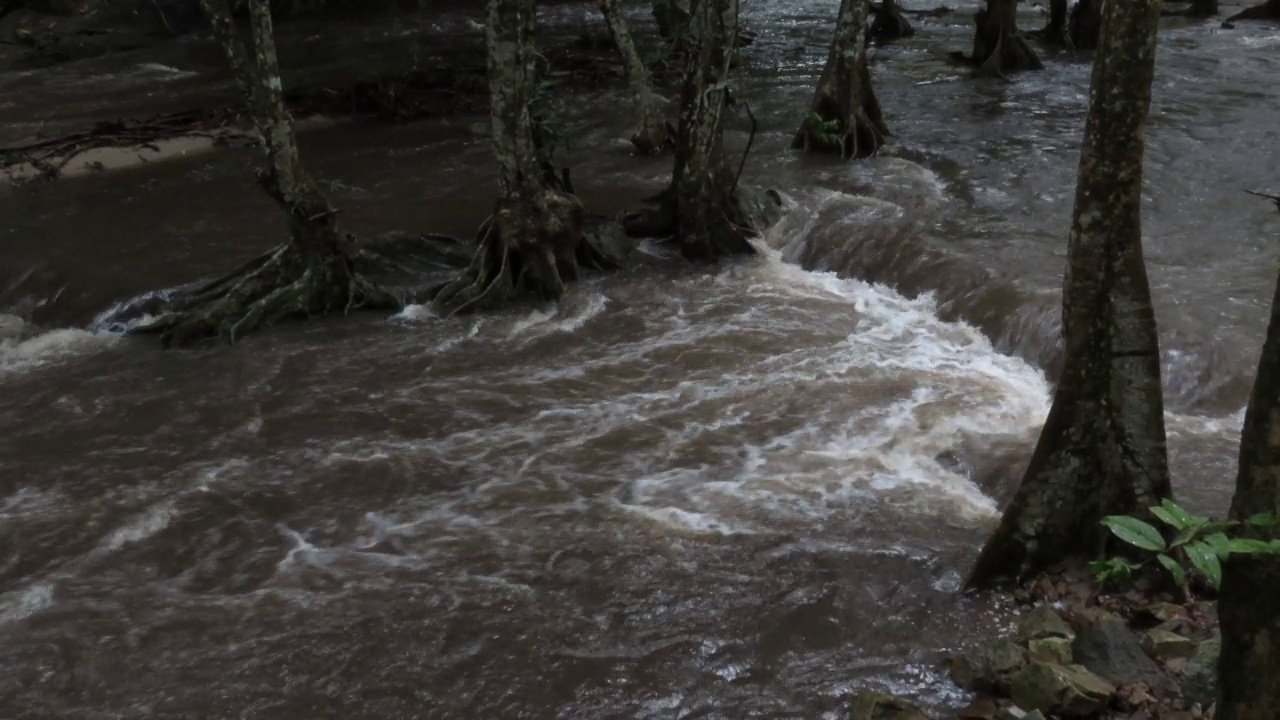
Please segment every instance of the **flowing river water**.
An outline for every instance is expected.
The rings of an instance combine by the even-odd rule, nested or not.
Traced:
[[[134,295],[223,270],[283,237],[282,217],[250,180],[257,153],[234,149],[41,186],[0,189],[0,310],[34,316],[43,332],[0,349],[0,718],[837,718],[856,687],[888,688],[946,714],[966,701],[939,669],[938,655],[1007,627],[1011,611],[990,598],[959,595],[961,580],[1032,450],[1060,358],[1057,328],[1065,245],[1090,65],[1079,58],[1047,55],[1047,69],[1005,82],[970,80],[944,53],[969,46],[970,11],[918,21],[916,38],[874,51],[873,73],[885,114],[903,149],[853,165],[801,158],[786,147],[820,69],[835,9],[831,1],[752,2],[744,20],[758,34],[741,82],[760,125],[746,177],[789,194],[794,210],[762,240],[759,258],[694,270],[650,245],[636,268],[577,284],[558,305],[444,320],[421,308],[283,326],[231,346],[162,352],[151,339],[122,338],[93,325],[97,314]],[[1223,513],[1231,495],[1239,428],[1277,271],[1275,211],[1240,190],[1275,188],[1280,30],[1171,21],[1162,32],[1148,146],[1143,233],[1163,345],[1171,459],[1178,495],[1198,511]],[[351,230],[425,229],[468,235],[493,202],[494,172],[486,141],[462,118],[398,126],[344,125],[305,133],[302,151],[333,188]],[[157,110],[229,93],[215,53],[196,42],[1,77],[9,132],[99,116],[107,105]],[[564,98],[576,183],[594,210],[620,211],[661,186],[670,162],[628,156],[626,96],[614,89]],[[462,10],[345,31],[332,63],[347,62],[366,40],[401,34],[424,46],[479,39]],[[591,7],[561,4],[542,12],[547,37],[596,23]],[[299,46],[329,47],[300,25],[282,31]],[[1040,25],[1043,15],[1026,9],[1024,27]]]

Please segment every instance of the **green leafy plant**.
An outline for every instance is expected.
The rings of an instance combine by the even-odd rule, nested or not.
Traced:
[[[828,119],[816,112],[809,112],[804,121],[804,125],[809,133],[823,145],[840,148],[842,155],[844,150],[845,136],[842,122],[837,119]]]
[[[1227,535],[1243,527],[1259,530],[1273,529],[1277,524],[1276,518],[1269,514],[1257,514],[1244,521],[1219,521],[1191,514],[1171,500],[1165,499],[1160,505],[1149,508],[1153,516],[1171,529],[1174,538],[1166,541],[1166,535],[1150,523],[1132,516],[1107,516],[1101,523],[1121,541],[1152,555],[1138,564],[1125,557],[1102,558],[1090,564],[1090,569],[1099,585],[1114,580],[1126,580],[1152,560],[1158,562],[1181,588],[1187,593],[1189,569],[1193,570],[1217,589],[1221,584],[1222,564],[1231,554],[1280,554],[1280,540],[1268,541]]]

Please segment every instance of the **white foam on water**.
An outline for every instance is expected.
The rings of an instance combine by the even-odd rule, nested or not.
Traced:
[[[23,590],[0,594],[0,624],[15,622],[25,619],[52,606],[54,598],[54,589],[51,584],[41,583],[29,587]]]
[[[587,322],[604,311],[608,303],[608,297],[598,292],[591,292],[584,298],[569,296],[557,303],[554,310],[533,310],[515,322],[511,329],[509,336],[514,338],[524,336],[540,337],[555,333],[573,332],[580,329]]]
[[[112,333],[91,331],[72,328],[65,328],[50,331],[19,341],[8,340],[0,342],[0,379],[6,375],[32,369],[71,358],[89,354],[108,348],[119,340],[119,336]]]
[[[129,544],[145,540],[166,528],[175,517],[176,507],[172,500],[165,500],[153,505],[118,528],[100,542],[95,551],[99,553],[107,553],[116,551]]]

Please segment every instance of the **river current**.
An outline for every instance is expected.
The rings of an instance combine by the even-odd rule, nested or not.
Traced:
[[[1003,82],[972,80],[944,54],[969,47],[970,11],[916,20],[917,37],[874,51],[872,75],[898,148],[854,165],[799,157],[786,147],[824,60],[834,3],[753,1],[744,5],[744,23],[759,34],[739,79],[760,125],[744,177],[787,193],[794,207],[759,243],[759,256],[707,269],[690,268],[653,243],[633,269],[577,283],[559,304],[444,320],[422,307],[281,326],[232,346],[162,352],[150,338],[123,338],[94,324],[117,301],[222,270],[282,239],[284,219],[252,183],[255,151],[226,150],[43,185],[0,189],[0,310],[35,318],[41,333],[0,347],[0,718],[838,718],[859,686],[901,692],[944,714],[967,699],[939,670],[938,656],[1009,625],[1012,610],[956,591],[1031,453],[1061,359],[1058,322],[1062,271],[1090,66],[1084,58],[1046,54],[1046,70]],[[1275,188],[1280,30],[1171,20],[1162,31],[1147,156],[1144,239],[1163,346],[1171,460],[1178,496],[1196,510],[1222,514],[1231,496],[1239,430],[1277,272],[1275,210],[1240,190]],[[469,235],[494,200],[494,167],[475,117],[397,125],[345,124],[303,134],[303,155],[332,186],[345,228],[365,232],[412,228]],[[193,40],[172,46],[0,77],[8,134],[109,116],[109,103],[158,111],[229,96],[215,53]],[[616,88],[563,98],[576,185],[592,210],[619,212],[662,186],[671,162],[629,156],[625,94]],[[322,28],[285,25],[282,45],[332,74],[368,43],[394,36],[420,44],[479,41],[472,9],[372,22],[348,33],[324,66]],[[543,10],[544,36],[569,36],[597,23],[592,7],[566,4]],[[746,121],[736,120],[729,142],[744,146]],[[1024,8],[1024,28],[1042,24],[1041,10]],[[636,30],[650,33],[647,15],[634,8]]]

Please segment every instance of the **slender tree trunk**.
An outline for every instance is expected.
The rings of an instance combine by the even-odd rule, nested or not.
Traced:
[[[692,8],[688,34],[689,54],[682,88],[678,138],[673,179],[676,231],[682,252],[689,259],[707,261],[724,256],[754,252],[747,238],[753,233],[739,206],[735,172],[730,165],[723,144],[723,122],[729,99],[728,82],[733,45],[738,25],[738,0],[696,0]]]
[[[487,34],[493,150],[498,161],[501,195],[491,219],[482,225],[476,255],[468,271],[440,291],[433,300],[438,311],[449,314],[485,309],[522,297],[553,301],[562,295],[565,282],[578,278],[578,253],[583,252],[583,207],[564,182],[558,180],[547,159],[540,155],[540,128],[530,112],[536,77],[534,40],[535,0],[489,0]]]
[[[1039,36],[1046,42],[1053,45],[1068,46],[1069,42],[1067,29],[1068,25],[1068,0],[1050,0],[1050,16],[1047,25],[1039,32]]]
[[[1100,519],[1110,514],[1145,514],[1150,506],[1171,495],[1163,418],[1158,340],[1141,245],[1140,212],[1145,119],[1149,108],[1161,0],[1131,0],[1106,4],[1104,43],[1095,60],[1069,245],[1063,309],[1066,362],[1051,409],[1023,481],[998,528],[981,553],[969,581],[973,586],[986,586],[1001,580],[1024,578],[1069,557],[1095,555],[1106,542]]]
[[[155,311],[158,317],[134,326],[131,331],[160,333],[164,344],[187,344],[214,335],[233,341],[246,333],[289,317],[308,316],[363,307],[395,308],[418,297],[415,290],[387,286],[378,278],[404,271],[407,266],[435,255],[430,240],[383,243],[357,240],[339,233],[333,208],[301,162],[291,120],[285,106],[268,0],[248,0],[249,31],[247,39],[237,27],[229,0],[199,0],[224,50],[268,159],[266,168],[259,176],[263,186],[289,216],[292,240],[246,263],[228,275],[167,293]]]
[[[913,36],[916,32],[905,16],[895,0],[884,0],[874,8],[874,18],[871,25],[870,34],[872,40],[878,43],[888,42]]]
[[[635,45],[622,15],[618,0],[599,0],[599,6],[604,16],[612,38],[622,60],[636,104],[638,116],[637,130],[630,140],[641,154],[651,155],[659,154],[671,145],[671,128],[662,116],[659,97],[654,91],[651,76]]]
[[[978,75],[1001,77],[1012,72],[1042,69],[1042,65],[1035,53],[1016,26],[1016,16],[1017,0],[987,0],[987,6],[975,15],[976,26],[973,53],[970,60],[978,67]]]
[[[654,0],[652,11],[660,36],[669,42],[673,54],[681,54],[685,49],[685,40],[690,20],[690,11],[677,0]]]
[[[1280,557],[1265,555],[1232,555],[1224,565],[1222,589],[1218,607],[1222,636],[1222,647],[1219,666],[1219,696],[1216,718],[1220,720],[1273,720],[1280,717]],[[1231,510],[1231,518],[1242,521],[1261,512],[1280,518],[1280,281],[1273,299],[1270,321],[1242,431],[1236,491]],[[1269,541],[1277,537],[1273,531],[1258,536]],[[1280,211],[1280,199],[1275,200]]]
[[[1084,50],[1096,50],[1099,45],[1102,29],[1105,0],[1079,0],[1070,15],[1068,36],[1072,46],[1077,49]]]
[[[829,56],[807,116],[793,140],[793,148],[840,154],[844,158],[864,158],[873,155],[883,144],[888,133],[871,83],[866,52],[868,0],[842,0]]]

